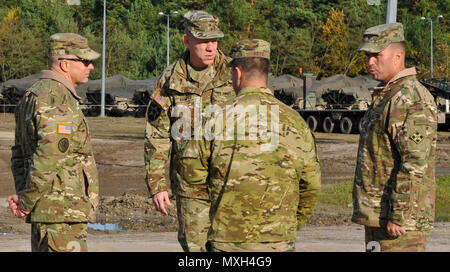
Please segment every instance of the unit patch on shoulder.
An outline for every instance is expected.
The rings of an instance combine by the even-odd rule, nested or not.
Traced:
[[[419,144],[424,138],[423,134],[422,136],[417,130],[410,138],[412,140],[417,144]]]
[[[58,150],[63,153],[64,153],[68,150],[69,146],[69,140],[66,138],[61,138],[63,139],[59,140],[58,145]]]
[[[60,134],[67,135],[71,135],[71,133],[72,125],[62,124],[58,124],[57,133]]]

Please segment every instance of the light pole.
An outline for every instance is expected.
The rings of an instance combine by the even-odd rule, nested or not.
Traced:
[[[170,19],[170,15],[171,16],[179,13],[176,11],[173,12],[168,14],[162,13],[164,12],[159,12],[158,15],[161,16],[166,16],[167,18],[167,58],[167,68],[170,64],[169,55],[170,40],[169,42],[169,28],[170,22],[169,24]]]
[[[101,117],[105,117],[105,76],[106,72],[105,69],[106,41],[106,0],[104,0],[103,5],[103,31],[102,52],[102,70],[101,91],[101,104],[100,115]]]
[[[387,24],[396,22],[397,12],[397,0],[386,0],[386,18],[385,23]],[[367,4],[370,5],[375,5],[379,6],[381,1],[379,0],[366,0]]]
[[[434,67],[433,62],[433,18],[429,18],[421,17],[421,20],[428,20],[430,23],[430,77],[433,78],[433,71]],[[435,18],[437,20],[438,20],[444,16],[440,15]]]

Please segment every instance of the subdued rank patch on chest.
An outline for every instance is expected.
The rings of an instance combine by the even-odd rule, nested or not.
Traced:
[[[414,141],[417,144],[419,144],[424,138],[423,134],[422,136],[417,130],[411,137],[410,135],[410,139]]]
[[[68,150],[69,146],[69,140],[66,138],[61,138],[63,139],[59,140],[58,145],[58,150],[63,153],[64,153]]]

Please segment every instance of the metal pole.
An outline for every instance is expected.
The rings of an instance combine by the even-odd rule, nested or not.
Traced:
[[[433,22],[431,17],[430,22],[430,47],[431,57],[430,70],[431,74],[431,78],[433,78],[433,69],[434,71],[433,62]]]
[[[167,16],[167,67],[168,67],[170,63],[169,62],[169,52],[170,48],[169,41],[169,20],[170,14],[165,16]]]
[[[387,0],[386,11],[386,24],[393,23],[397,22],[396,21],[397,13],[397,0]]]
[[[101,92],[101,109],[100,116],[103,117],[105,116],[105,62],[106,42],[106,0],[104,0],[103,19],[103,38],[102,57],[102,73]]]

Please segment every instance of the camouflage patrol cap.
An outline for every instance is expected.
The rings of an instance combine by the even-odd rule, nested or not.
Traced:
[[[52,56],[70,55],[74,55],[82,59],[93,60],[97,59],[101,55],[90,48],[89,48],[87,39],[77,34],[73,33],[55,33],[50,38],[50,50],[49,55]]]
[[[404,34],[403,25],[400,23],[392,23],[388,24],[384,24],[376,26],[369,28],[365,31],[363,35],[363,39],[364,43],[359,50],[372,53],[378,53],[382,51],[388,47],[392,43],[404,41]]]
[[[256,57],[265,58],[270,60],[270,44],[266,41],[259,39],[246,39],[239,42],[232,46],[231,55],[233,59],[243,58]]]
[[[185,31],[189,33],[193,36],[198,39],[210,39],[223,38],[224,36],[223,32],[218,28],[219,19],[211,15],[204,11],[198,10],[194,10],[196,11],[191,11],[187,12],[184,16],[185,24]]]

